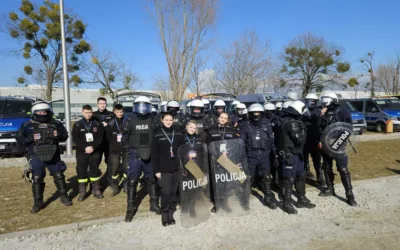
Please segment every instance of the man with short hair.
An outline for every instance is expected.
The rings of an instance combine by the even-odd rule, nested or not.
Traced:
[[[114,113],[107,110],[107,102],[106,98],[102,97],[98,97],[97,100],[98,110],[94,112],[93,113],[93,119],[94,119],[101,123],[104,127],[105,128],[107,127],[109,122],[114,118]],[[109,150],[109,144],[106,137],[105,138],[105,134],[100,149],[100,156],[101,158],[104,153],[105,163],[108,164]]]
[[[100,122],[92,117],[93,113],[91,105],[84,105],[82,108],[82,112],[83,118],[75,123],[72,130],[72,136],[75,144],[77,165],[76,169],[78,178],[79,188],[79,196],[78,201],[84,201],[86,194],[86,189],[89,179],[92,184],[92,194],[97,198],[103,198],[100,189],[100,185],[99,181],[101,176],[101,172],[99,168],[101,160],[100,148],[103,142],[104,128]]]
[[[115,117],[109,122],[107,127],[105,128],[107,141],[109,142],[109,161],[107,167],[107,175],[110,186],[112,190],[112,196],[119,194],[119,189],[118,185],[121,179],[122,178],[126,179],[126,170],[128,159],[128,155],[123,153],[121,141],[122,141],[122,130],[124,125],[126,121],[124,118],[123,105],[119,104],[116,104],[113,109]]]

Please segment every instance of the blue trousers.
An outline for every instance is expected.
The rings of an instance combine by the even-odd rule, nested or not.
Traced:
[[[29,163],[32,170],[32,175],[35,176],[39,176],[43,179],[46,175],[46,167],[50,173],[52,177],[54,173],[58,171],[64,172],[67,168],[64,162],[60,160],[60,157],[58,156],[53,157],[53,159],[47,162],[44,162],[39,159],[35,154],[31,154],[30,157]]]
[[[270,173],[270,151],[264,150],[254,150],[249,152],[248,152],[247,156],[250,174],[253,178],[257,172],[260,176],[265,174]]]
[[[144,160],[140,159],[135,149],[130,149],[129,154],[129,164],[127,169],[127,173],[128,179],[129,180],[139,181],[142,171],[144,174],[145,178],[153,178],[154,176],[153,168],[150,159],[148,160]]]
[[[292,155],[291,160],[291,165],[290,165],[284,160],[282,160],[281,165],[282,166],[281,171],[281,175],[283,179],[294,178],[303,174],[305,170],[304,167],[304,161],[302,161],[298,155]]]

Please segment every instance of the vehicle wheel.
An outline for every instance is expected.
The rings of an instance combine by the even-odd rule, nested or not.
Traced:
[[[376,132],[383,133],[386,131],[386,125],[382,122],[378,122],[375,127]]]
[[[359,135],[362,135],[364,133],[364,129],[362,129],[359,131]]]

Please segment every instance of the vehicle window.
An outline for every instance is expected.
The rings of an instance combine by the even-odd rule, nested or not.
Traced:
[[[366,101],[366,112],[372,112],[372,110],[373,108],[378,109],[377,105],[372,101]]]
[[[355,108],[357,110],[360,112],[364,111],[363,110],[363,101],[351,101],[351,103]]]
[[[26,117],[30,117],[31,115],[30,111],[31,113],[32,102],[30,101],[13,100],[9,100],[5,99],[7,100],[0,100],[0,117],[22,117],[20,118]]]
[[[343,106],[349,110],[349,111],[353,112],[357,111],[355,107],[354,107],[350,101],[346,100],[343,102]]]

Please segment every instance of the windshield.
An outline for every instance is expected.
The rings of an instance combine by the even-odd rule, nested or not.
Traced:
[[[7,100],[0,100],[0,117],[4,118],[8,117],[19,118],[26,118],[31,117],[31,111],[32,103],[31,101],[27,101],[15,100],[5,99]]]
[[[346,100],[342,102],[342,104],[344,107],[345,108],[352,112],[358,112],[355,108],[350,102],[351,101]]]
[[[375,100],[379,107],[380,108],[383,110],[400,110],[400,100],[396,99],[385,99],[381,100]]]

